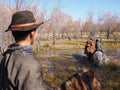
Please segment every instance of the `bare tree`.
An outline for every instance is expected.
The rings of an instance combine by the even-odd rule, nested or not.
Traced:
[[[108,40],[110,37],[111,31],[112,31],[110,27],[111,18],[111,14],[108,12],[104,12],[106,13],[102,13],[104,14],[100,16],[99,21],[101,23],[103,23],[104,27],[104,31],[106,32],[106,36]]]
[[[88,36],[88,38],[93,39],[95,38],[96,30],[96,26],[93,21],[93,12],[92,11],[88,11],[88,17],[84,24],[83,25],[83,29],[86,33]]]
[[[62,29],[62,28],[64,25],[63,21],[64,22],[63,14],[59,8],[56,8],[52,11],[51,16],[52,19],[50,24],[52,32],[53,38],[52,37],[53,45],[55,45],[56,39],[59,35],[59,39],[60,37],[60,33]]]
[[[119,21],[120,23],[119,19],[119,15],[115,14],[112,16],[111,25],[113,37],[115,41],[115,43],[117,43],[117,39],[119,35]]]
[[[12,42],[11,38],[10,40],[11,34],[12,33],[5,33],[6,28],[7,29],[10,22],[11,12],[10,13],[11,7],[12,6],[7,5],[4,0],[2,0],[0,4],[0,15],[1,13],[0,17],[1,15],[0,22],[0,44],[2,52],[5,50],[6,50],[6,49],[9,43],[10,44]]]

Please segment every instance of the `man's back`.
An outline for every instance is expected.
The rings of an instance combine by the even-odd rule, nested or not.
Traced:
[[[100,41],[97,40],[95,44],[95,49],[98,50],[102,50],[102,47]]]
[[[48,90],[43,81],[42,74],[41,70],[42,68],[40,64],[35,57],[35,56],[31,49],[29,49],[31,48],[27,46],[21,47],[23,46],[14,46],[10,48],[3,54],[3,59],[0,66],[1,66],[0,69],[0,90]]]

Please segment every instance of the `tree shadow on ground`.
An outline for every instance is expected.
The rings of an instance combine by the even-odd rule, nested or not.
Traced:
[[[87,57],[84,53],[83,55],[79,54],[72,54],[72,55],[78,62],[82,63],[86,63],[87,61]]]
[[[99,68],[99,67],[93,60],[91,61],[90,62],[85,54],[74,54],[72,55],[75,59],[76,61],[77,59],[77,64],[75,65],[76,69],[81,69],[79,68],[85,69],[83,68],[92,69]]]
[[[84,70],[82,69],[89,68],[88,65],[88,64],[87,60],[88,62],[87,57],[84,53],[83,55],[81,54],[72,54],[72,55],[75,59],[77,62],[75,65],[76,70],[82,72]]]

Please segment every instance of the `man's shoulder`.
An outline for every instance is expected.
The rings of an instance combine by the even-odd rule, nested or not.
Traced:
[[[11,64],[13,61],[17,67],[18,66],[22,65],[22,67],[30,68],[34,68],[42,66],[41,65],[37,58],[36,58],[35,54],[23,52],[24,51],[13,51],[9,52],[11,51],[6,51],[4,54],[5,58],[6,57],[10,56],[10,60]]]
[[[36,58],[35,54],[30,54],[24,55],[24,53],[18,53],[14,52],[13,55],[15,57],[19,60],[23,61],[27,63],[33,63],[31,64],[38,63],[38,59]]]
[[[13,54],[13,55],[16,55],[15,57],[16,57],[16,61],[15,62],[16,62],[16,64],[21,65],[23,69],[24,68],[25,70],[24,71],[27,71],[30,70],[30,71],[35,70],[35,71],[43,67],[41,65],[37,58],[35,57],[35,55],[25,55],[26,56],[18,54],[17,55],[16,54]],[[17,56],[17,57],[16,56]]]

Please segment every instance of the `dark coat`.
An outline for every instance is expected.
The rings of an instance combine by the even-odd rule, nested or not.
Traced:
[[[3,58],[0,65],[0,90],[49,90],[45,84],[43,80],[42,71],[41,73],[42,69],[42,68],[40,64],[37,60],[34,53],[29,46],[17,46],[14,45],[10,46],[8,50],[3,54]]]
[[[96,41],[95,45],[95,49],[96,51],[101,50],[102,50],[102,47],[100,42],[98,41]]]

